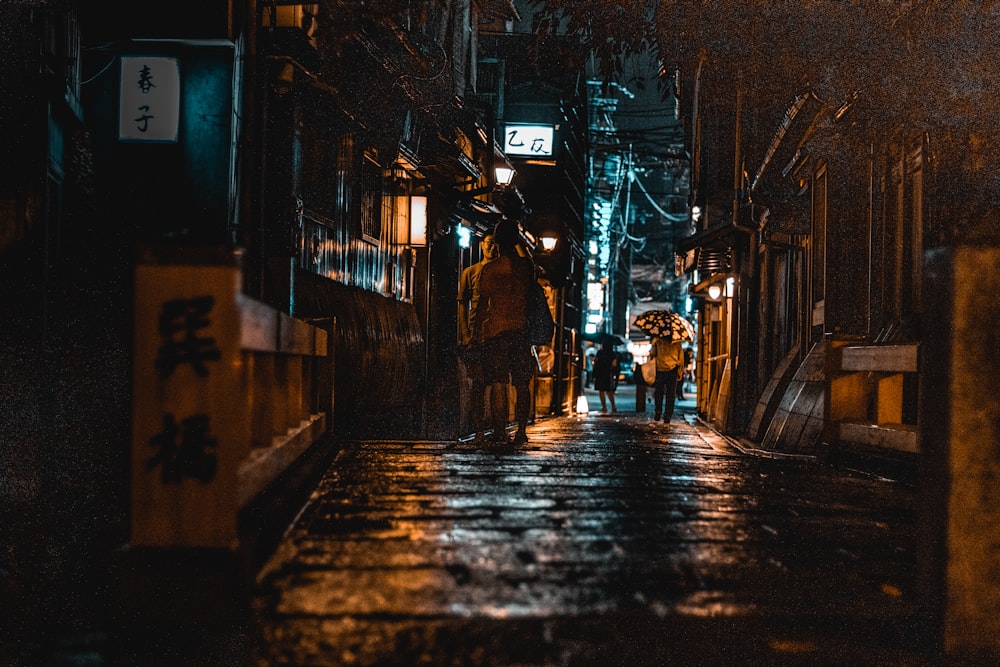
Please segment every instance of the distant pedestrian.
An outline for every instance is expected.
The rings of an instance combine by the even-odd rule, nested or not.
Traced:
[[[676,395],[679,400],[684,400],[685,398],[684,386],[693,357],[693,350],[689,347],[683,347],[683,364],[680,370],[678,380],[676,384]]]
[[[610,401],[612,412],[616,412],[615,395],[619,370],[619,363],[612,344],[605,340],[593,359],[593,378],[594,388],[598,391],[601,404],[601,411],[607,411],[607,401]]]
[[[477,443],[484,438],[487,383],[482,365],[481,324],[482,313],[479,308],[480,296],[480,280],[483,267],[498,256],[498,250],[493,234],[483,236],[480,246],[483,256],[481,260],[465,269],[460,278],[458,297],[458,337],[460,357],[471,380],[471,417]]]
[[[507,443],[506,428],[509,411],[506,387],[508,382],[513,384],[516,394],[515,414],[517,429],[513,444],[527,443],[526,429],[530,410],[530,382],[533,375],[533,360],[527,332],[530,290],[535,280],[534,265],[530,258],[518,254],[519,233],[515,222],[506,219],[495,225],[494,236],[500,255],[483,267],[480,277],[480,300],[477,312],[482,314],[479,331],[481,335],[485,381],[489,384],[493,443]]]
[[[588,341],[585,344],[584,354],[583,355],[585,372],[586,376],[585,381],[585,387],[590,387],[593,382],[593,361],[597,348],[592,342]]]
[[[656,377],[654,385],[654,420],[659,422],[662,414],[662,422],[669,423],[672,418],[676,397],[676,384],[683,370],[684,354],[681,342],[658,337],[653,340],[651,354],[656,360]]]

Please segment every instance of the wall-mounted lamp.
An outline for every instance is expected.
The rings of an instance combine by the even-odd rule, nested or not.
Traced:
[[[427,214],[427,196],[397,196],[395,210],[396,234],[396,242],[401,245],[420,246],[426,246]]]
[[[543,251],[548,252],[554,251],[558,241],[557,237],[550,235],[545,235],[538,238]]]
[[[507,187],[511,185],[516,171],[508,164],[496,165],[494,169],[495,178],[495,182],[498,187]]]
[[[729,277],[723,282],[717,282],[708,286],[707,291],[709,298],[713,300],[718,300],[723,294],[728,298],[733,297],[735,292],[735,277]]]
[[[410,245],[415,246],[425,246],[427,241],[426,237],[427,225],[427,196],[410,196]]]
[[[688,293],[691,296],[703,298],[707,298],[712,301],[717,301],[728,291],[730,297],[732,294],[732,287],[734,279],[723,273],[713,273],[696,284],[689,286]]]
[[[494,181],[492,186],[483,187],[462,191],[461,194],[465,196],[475,196],[504,190],[511,186],[516,170],[505,161],[494,166]]]

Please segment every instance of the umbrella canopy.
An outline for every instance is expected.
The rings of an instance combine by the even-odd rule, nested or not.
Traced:
[[[601,336],[600,340],[603,344],[607,344],[612,346],[627,345],[626,341],[621,337],[617,335],[613,334],[608,334],[606,333]]]
[[[651,335],[674,341],[694,341],[694,329],[692,323],[673,311],[659,309],[646,311],[637,316],[633,326]]]

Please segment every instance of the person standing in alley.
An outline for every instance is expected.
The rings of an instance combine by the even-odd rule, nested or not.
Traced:
[[[594,387],[599,393],[602,412],[607,410],[607,402],[610,401],[612,412],[616,412],[615,397],[615,392],[619,370],[619,363],[611,342],[605,339],[593,360],[593,381]]]
[[[471,392],[471,416],[476,442],[482,441],[485,428],[485,407],[487,386],[482,366],[481,337],[478,330],[481,324],[481,314],[479,310],[480,294],[480,279],[483,268],[497,257],[498,251],[493,234],[485,235],[481,242],[482,260],[466,268],[461,275],[458,294],[458,339],[461,358],[472,381]]]
[[[658,421],[662,418],[663,423],[669,423],[673,414],[676,397],[676,384],[684,365],[684,354],[681,342],[656,336],[653,340],[651,354],[656,360],[656,377],[654,385],[654,421]]]
[[[526,428],[530,410],[530,382],[533,372],[531,351],[527,332],[530,290],[535,279],[534,265],[530,258],[518,253],[519,233],[515,221],[504,219],[495,226],[494,235],[499,257],[484,266],[480,276],[480,297],[476,317],[483,355],[482,367],[490,396],[491,416],[493,431],[491,439],[494,443],[507,443],[506,429],[508,413],[507,382],[513,383],[516,393],[515,415],[518,427],[512,443],[521,444],[527,442]]]
[[[679,400],[684,400],[685,398],[684,386],[693,357],[693,352],[690,347],[684,346],[683,349],[683,364],[679,371],[679,376],[676,385],[676,395]]]

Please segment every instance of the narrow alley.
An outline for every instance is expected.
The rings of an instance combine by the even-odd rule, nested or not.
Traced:
[[[527,447],[495,449],[445,442],[381,441],[352,442],[344,448],[258,578],[254,603],[262,634],[256,665],[502,665],[923,664],[915,604],[914,489],[905,483],[807,460],[761,458],[748,455],[696,419],[691,401],[682,401],[671,425],[653,423],[621,392],[616,413],[602,413],[593,395],[590,414],[545,419],[530,427]]]

